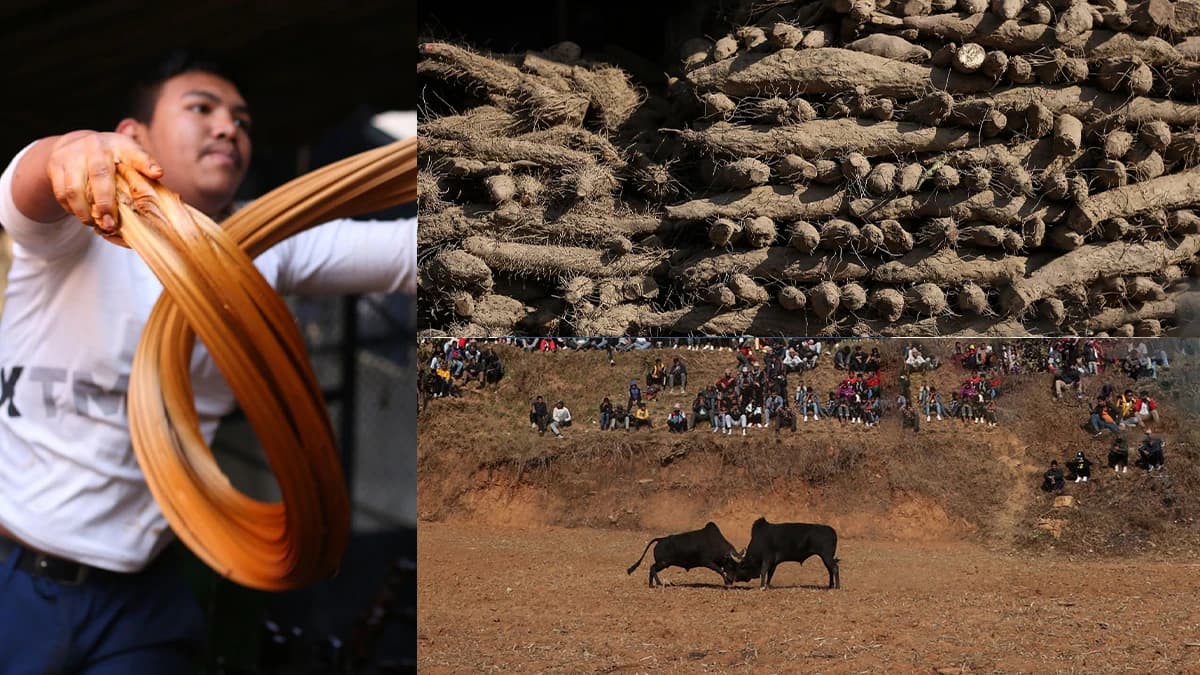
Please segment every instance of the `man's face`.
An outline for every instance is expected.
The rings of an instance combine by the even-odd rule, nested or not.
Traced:
[[[186,72],[163,82],[150,125],[135,124],[135,137],[163,168],[162,183],[182,196],[185,201],[212,217],[218,217],[230,204],[247,170],[251,158],[250,117],[245,101],[232,83],[215,75],[202,72]]]

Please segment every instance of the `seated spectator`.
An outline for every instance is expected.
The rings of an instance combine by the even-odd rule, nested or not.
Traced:
[[[837,399],[835,414],[838,420],[844,425],[848,422],[852,421],[853,417],[849,397],[841,396]]]
[[[571,426],[572,418],[570,411],[565,405],[564,401],[559,400],[551,412],[551,420],[549,427],[556,437],[562,438],[561,429]]]
[[[868,355],[863,349],[862,345],[855,345],[853,353],[850,358],[849,369],[861,373],[867,369]]]
[[[504,370],[503,365],[499,357],[491,347],[485,347],[481,352],[478,361],[480,372],[480,380],[479,387],[481,388],[488,384],[498,383],[503,378]]]
[[[804,361],[794,349],[789,348],[786,353],[782,361],[784,366],[788,372],[794,372],[804,370]]]
[[[995,399],[990,399],[984,404],[985,408],[985,418],[990,429],[997,426],[996,404]]]
[[[666,366],[659,357],[656,357],[654,364],[646,377],[646,384],[648,388],[651,386],[656,385],[661,389],[666,386],[668,371]]]
[[[931,361],[925,357],[918,346],[914,344],[907,351],[905,361],[905,365],[910,371],[923,370],[930,367]]]
[[[1151,429],[1146,429],[1143,442],[1138,451],[1139,457],[1137,464],[1139,467],[1144,468],[1148,471],[1153,471],[1161,469],[1164,463],[1164,442],[1162,438],[1153,436]]]
[[[875,370],[863,380],[864,391],[868,399],[878,399],[881,395],[881,377],[879,371]]]
[[[1085,455],[1083,451],[1079,451],[1074,458],[1067,462],[1068,474],[1067,478],[1077,483],[1082,482],[1088,482],[1091,472],[1091,468],[1092,462]]]
[[[672,393],[674,393],[676,387],[679,387],[680,393],[686,394],[687,378],[687,369],[686,365],[679,357],[675,357],[669,370],[669,381]]]
[[[608,430],[613,420],[613,406],[609,398],[610,397],[604,397],[599,407],[599,424],[601,430]]]
[[[1065,486],[1064,474],[1058,465],[1057,461],[1052,461],[1050,467],[1044,474],[1043,482],[1041,489],[1047,492],[1061,492]]]
[[[957,401],[957,416],[965,423],[969,423],[976,419],[973,406],[970,400],[962,398],[955,394],[954,397]]]
[[[1150,397],[1146,391],[1142,391],[1139,395],[1137,415],[1142,422],[1150,420],[1156,423],[1160,420],[1157,410],[1157,404],[1154,398]]]
[[[730,370],[726,369],[722,377],[717,380],[716,385],[717,389],[721,392],[729,391],[736,383],[736,379],[732,374]]]
[[[712,431],[715,433],[723,432],[728,433],[727,428],[727,419],[729,418],[728,409],[726,402],[723,398],[718,398],[713,409],[713,427]]]
[[[1102,397],[1097,397],[1097,401],[1092,410],[1089,425],[1092,431],[1095,436],[1101,436],[1102,429],[1108,429],[1116,435],[1120,430],[1109,410],[1108,402]]]
[[[906,402],[898,407],[901,417],[902,427],[912,428],[916,432],[920,432],[920,412],[916,407]]]
[[[945,410],[941,393],[937,391],[936,387],[929,387],[928,392],[928,397],[924,409],[927,422],[931,421],[931,414],[936,413],[936,417],[938,421],[942,421]]]
[[[878,348],[872,348],[866,360],[865,367],[866,372],[878,372],[883,366],[881,355]]]
[[[800,407],[804,422],[808,422],[810,412],[815,422],[820,420],[822,412],[818,394],[810,387],[806,387],[802,404]]]
[[[681,433],[688,431],[688,424],[686,416],[683,412],[679,403],[675,403],[674,408],[667,419],[668,429],[669,433]]]
[[[617,405],[613,413],[611,422],[610,423],[610,428],[615,430],[619,427],[623,426],[627,432],[629,431],[631,418],[624,406]]]
[[[763,405],[763,421],[764,425],[769,426],[771,422],[771,418],[786,404],[786,399],[778,393],[773,393],[766,398]]]
[[[1083,399],[1083,393],[1081,377],[1081,373],[1073,367],[1069,367],[1055,373],[1053,385],[1056,399],[1062,399],[1063,388],[1073,388],[1076,392],[1077,399]]]
[[[707,420],[715,428],[715,422],[714,418],[702,392],[697,394],[693,401],[692,406],[693,414],[691,427],[693,431],[701,420]]]
[[[999,371],[997,371],[986,381],[986,392],[989,398],[994,399],[999,396],[1002,390],[1003,379]]]
[[[1117,413],[1116,420],[1120,428],[1133,427],[1138,425],[1140,421],[1137,411],[1139,400],[1135,395],[1132,389],[1126,389],[1124,393],[1117,399],[1114,406]]]
[[[543,435],[549,422],[549,412],[542,396],[539,395],[531,402],[530,415],[531,428],[538,430],[539,435]]]
[[[762,428],[764,420],[764,415],[762,406],[752,399],[744,405],[744,416],[747,423],[743,428],[743,436],[746,427],[752,424],[757,428]]]
[[[652,422],[649,411],[646,406],[644,401],[638,401],[637,405],[633,412],[632,421],[633,428],[638,428],[645,427],[652,428]]]
[[[1121,473],[1127,473],[1127,468],[1129,456],[1129,452],[1125,438],[1118,434],[1114,439],[1113,443],[1108,452],[1108,467],[1114,469],[1114,472]]]
[[[840,370],[845,370],[849,368],[851,354],[851,350],[850,346],[846,345],[835,351],[834,356],[834,368]]]
[[[830,391],[826,400],[820,412],[827,417],[834,417],[839,403],[833,391]]]
[[[646,401],[655,401],[658,395],[662,392],[662,388],[656,383],[651,383],[642,393],[642,399]]]
[[[793,432],[797,431],[797,424],[795,411],[784,401],[782,405],[773,414],[775,429],[777,434],[783,427],[790,427]]]
[[[879,423],[881,415],[881,401],[877,398],[866,400],[862,405],[862,417],[864,426],[869,427],[875,426]]]

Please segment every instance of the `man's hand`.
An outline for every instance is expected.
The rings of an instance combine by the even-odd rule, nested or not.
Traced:
[[[162,178],[163,170],[131,136],[118,133],[86,131],[77,131],[54,139],[45,167],[46,175],[51,184],[54,198],[66,212],[75,216],[85,224],[93,225],[104,235],[115,235],[119,227],[119,220],[114,179],[117,164],[126,164],[152,180]]]

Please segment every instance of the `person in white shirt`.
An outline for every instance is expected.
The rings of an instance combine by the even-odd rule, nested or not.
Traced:
[[[33,142],[10,162],[0,178],[0,220],[13,242],[13,260],[0,330],[0,566],[0,672],[185,673],[205,638],[204,618],[193,594],[159,556],[175,536],[151,495],[132,450],[125,399],[133,355],[149,313],[163,287],[133,250],[112,244],[93,232],[120,233],[113,177],[120,162],[178,193],[187,203],[217,221],[231,214],[234,195],[251,161],[250,111],[236,84],[219,64],[176,59],[139,90],[133,110],[112,132],[78,131]],[[416,223],[337,221],[313,228],[266,251],[254,261],[261,274],[282,294],[390,292],[415,293]],[[193,392],[203,434],[210,443],[219,421],[237,403],[202,345],[197,344],[191,366]]]
[[[552,420],[549,427],[557,438],[563,438],[560,429],[571,425],[572,419],[571,413],[565,405],[564,401],[559,400],[551,412],[551,416]]]

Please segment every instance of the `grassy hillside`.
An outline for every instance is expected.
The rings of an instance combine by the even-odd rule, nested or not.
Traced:
[[[1138,470],[1118,477],[1102,469],[1110,437],[1095,438],[1083,429],[1089,400],[1054,400],[1046,372],[1009,376],[998,404],[998,428],[949,420],[924,424],[919,433],[902,428],[895,411],[888,411],[881,426],[841,425],[832,419],[800,424],[798,433],[751,429],[747,436],[710,434],[706,424],[687,434],[668,434],[663,419],[676,401],[688,412],[695,391],[738,365],[733,352],[659,349],[617,354],[613,365],[602,351],[529,354],[504,344],[497,347],[507,367],[504,381],[481,390],[467,386],[460,398],[434,399],[420,416],[418,446],[419,514],[422,519],[467,519],[485,522],[673,530],[689,528],[710,519],[740,519],[761,514],[773,519],[808,519],[831,523],[849,536],[907,539],[973,538],[1001,544],[1098,554],[1191,549],[1200,539],[1195,517],[1200,505],[1200,437],[1191,425],[1200,409],[1200,359],[1194,354],[1196,342],[1160,341],[1172,356],[1172,369],[1160,373],[1159,381],[1133,383],[1118,373],[1086,378],[1085,392],[1094,395],[1103,383],[1149,389],[1160,402],[1161,426],[1154,431],[1167,436],[1167,471],[1150,476]],[[634,432],[598,430],[596,409],[603,395],[623,404],[630,379],[642,381],[655,356],[684,358],[689,367],[688,394],[664,394],[651,404],[656,428]],[[1077,498],[1075,508],[1053,509],[1052,498],[1039,491],[1040,477],[1051,459],[1063,460],[1081,449],[1097,463],[1097,476],[1090,484],[1069,484],[1066,493]],[[540,393],[550,402],[565,399],[577,420],[561,440],[531,432],[527,414],[530,400]],[[864,340],[864,347],[878,346],[885,359],[885,400],[896,399],[902,341]],[[826,353],[815,370],[788,378],[792,391],[800,380],[826,392],[843,377]],[[950,363],[935,371],[912,375],[912,392],[926,382],[948,393],[968,376]],[[949,356],[954,341],[924,340],[926,350]],[[1124,341],[1106,341],[1106,354],[1124,354]],[[1125,431],[1132,448],[1139,442],[1141,430]]]

